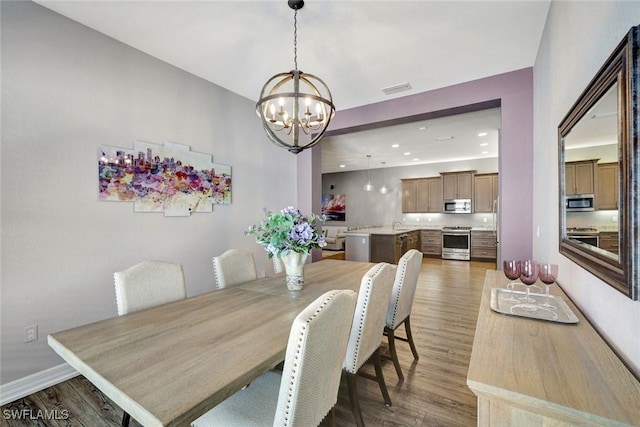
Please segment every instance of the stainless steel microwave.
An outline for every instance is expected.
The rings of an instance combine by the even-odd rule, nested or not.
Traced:
[[[451,200],[445,200],[443,210],[444,213],[471,213],[472,208],[471,207],[471,199],[455,199]]]
[[[578,195],[567,195],[565,199],[565,207],[567,212],[579,212],[594,211],[595,207],[594,202],[594,194],[580,194]]]

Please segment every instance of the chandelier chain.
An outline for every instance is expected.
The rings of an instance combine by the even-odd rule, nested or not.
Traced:
[[[294,68],[297,72],[298,70],[297,57],[297,13],[298,9],[296,7],[294,10]]]

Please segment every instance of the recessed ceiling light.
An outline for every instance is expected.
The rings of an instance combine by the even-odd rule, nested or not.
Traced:
[[[485,143],[481,143],[480,145],[481,147],[488,146],[489,145],[486,141]]]
[[[487,132],[482,132],[478,133],[478,136],[481,137],[487,136]]]
[[[489,154],[489,151],[482,151],[484,152],[480,153],[484,155]]]
[[[413,161],[418,161],[421,159],[417,158],[413,158]]]
[[[410,152],[409,152],[402,153],[406,156],[408,156],[412,153]]]
[[[454,139],[454,136],[448,136],[444,137],[438,137],[434,139],[437,141],[443,141],[450,140]]]
[[[400,145],[396,143],[397,144],[392,144],[392,146],[390,147],[395,148],[399,148]]]
[[[340,168],[344,168],[347,166],[343,164],[340,164],[339,166]]]
[[[419,131],[423,131],[427,129],[427,127],[425,126],[421,126],[416,129]]]

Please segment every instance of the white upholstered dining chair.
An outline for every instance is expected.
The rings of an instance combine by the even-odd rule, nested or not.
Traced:
[[[274,370],[269,371],[256,379],[246,388],[236,393],[193,422],[191,426],[200,427],[302,426],[317,426],[333,408],[336,402],[345,352],[356,300],[356,293],[350,290],[334,290],[326,293],[307,306],[294,320],[290,332],[283,369],[281,373]]]
[[[348,343],[343,367],[346,377],[351,407],[357,426],[362,427],[364,423],[358,400],[357,383],[357,375],[377,381],[386,405],[390,407],[392,403],[387,390],[383,375],[379,350],[386,319],[387,310],[395,275],[395,267],[386,263],[379,263],[370,269],[362,278]],[[360,372],[360,368],[369,360],[374,363],[375,377]]]
[[[186,297],[186,292],[183,269],[180,264],[161,261],[144,261],[125,270],[114,273],[114,281],[118,315],[123,315],[128,313],[182,299]]]
[[[284,265],[280,257],[273,256],[272,259],[274,271],[276,274],[284,271]]]
[[[399,260],[396,272],[395,280],[389,304],[384,332],[388,339],[390,355],[392,361],[399,379],[402,381],[404,378],[398,359],[395,342],[396,339],[410,343],[409,344],[415,360],[420,359],[412,336],[410,325],[410,318],[411,310],[423,259],[423,255],[419,250],[411,249],[404,254]],[[395,331],[399,326],[404,324],[406,338],[395,336]]]
[[[257,279],[255,261],[252,252],[235,249],[229,249],[222,254],[213,258],[213,264],[215,284],[216,288],[220,289]]]
[[[186,298],[186,290],[182,265],[163,261],[144,261],[125,270],[114,273],[114,282],[118,315],[123,315],[132,312]],[[121,425],[125,427],[129,425],[130,415],[124,411]]]

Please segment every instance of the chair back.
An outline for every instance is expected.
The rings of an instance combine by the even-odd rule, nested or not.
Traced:
[[[251,252],[235,249],[230,249],[220,255],[213,258],[213,264],[215,283],[217,289],[224,288],[257,279],[255,263],[253,255]]]
[[[325,293],[305,308],[293,321],[287,347],[275,418],[273,426],[317,426],[336,403],[345,353],[356,301],[356,292],[349,290],[335,290]]]
[[[348,343],[344,364],[344,369],[348,372],[355,374],[380,345],[385,325],[386,316],[395,275],[395,267],[387,263],[379,263],[370,269],[362,278]]]
[[[185,298],[186,292],[182,265],[161,261],[144,261],[123,271],[114,273],[114,280],[118,315],[121,315]]]
[[[282,261],[281,258],[274,256],[273,255],[272,259],[274,271],[275,273],[279,273],[284,271],[284,266]]]
[[[419,250],[411,249],[404,254],[399,260],[390,301],[388,307],[386,326],[391,329],[396,329],[410,314],[423,259],[423,255]]]

